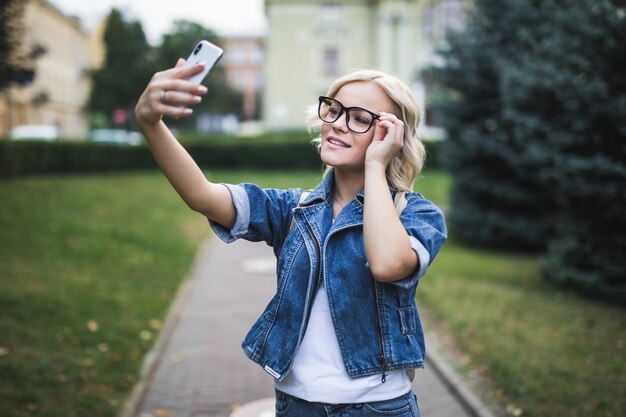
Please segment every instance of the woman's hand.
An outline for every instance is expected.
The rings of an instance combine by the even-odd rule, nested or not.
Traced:
[[[373,139],[366,152],[366,166],[371,163],[380,163],[385,169],[393,158],[402,148],[404,140],[404,123],[393,114],[381,112],[380,117],[376,122]]]
[[[189,82],[187,78],[202,71],[204,64],[200,64],[184,67],[185,60],[180,58],[175,67],[164,71],[158,72],[152,77],[148,85],[140,97],[135,108],[136,117],[140,126],[145,127],[155,125],[165,116],[176,118],[185,117],[192,114],[192,110],[186,106],[201,103],[201,96],[207,93],[206,87]]]

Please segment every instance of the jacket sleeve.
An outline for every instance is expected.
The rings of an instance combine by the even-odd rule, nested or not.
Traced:
[[[412,249],[416,252],[419,260],[419,266],[412,276],[390,283],[405,288],[409,288],[415,285],[424,274],[438,253],[441,247],[447,238],[447,231],[444,216],[440,209],[431,202],[422,197],[420,194],[414,193],[407,196],[407,205],[403,211],[400,218],[401,222],[407,231]]]
[[[298,204],[298,200],[301,190],[291,189],[286,190],[270,189],[263,189],[255,184],[243,183],[238,185],[223,184],[228,188],[237,213],[235,223],[230,230],[215,222],[209,221],[211,227],[218,237],[226,243],[230,243],[240,238],[250,241],[263,241],[276,249],[280,248],[291,224],[293,208]]]

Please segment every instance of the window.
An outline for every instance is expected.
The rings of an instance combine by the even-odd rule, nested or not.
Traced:
[[[336,47],[329,47],[324,50],[323,61],[323,72],[324,76],[329,77],[337,77],[339,74],[339,53]]]

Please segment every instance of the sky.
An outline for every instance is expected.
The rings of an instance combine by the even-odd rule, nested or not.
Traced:
[[[140,21],[150,43],[155,45],[160,43],[161,35],[169,30],[173,21],[179,19],[194,21],[222,35],[245,34],[252,34],[256,35],[264,33],[267,25],[264,10],[264,0],[108,0],[89,1],[81,0],[47,0],[67,15],[79,17],[85,28],[89,30],[95,27],[109,12],[112,7],[118,8],[130,19]]]

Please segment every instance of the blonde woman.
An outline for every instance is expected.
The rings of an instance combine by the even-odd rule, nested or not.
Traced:
[[[207,89],[184,80],[202,69],[201,65],[184,68],[182,59],[175,68],[155,74],[136,106],[137,120],[162,171],[189,207],[207,217],[218,236],[228,243],[240,238],[252,241],[264,241],[272,247],[277,258],[277,292],[241,344],[246,355],[274,378],[277,416],[420,416],[407,371],[424,366],[424,338],[414,299],[418,282],[447,238],[443,215],[435,205],[411,189],[423,166],[424,148],[417,135],[421,110],[409,88],[396,77],[377,71],[357,71],[335,81],[325,96],[319,96],[312,128],[319,130],[318,144],[321,160],[328,168],[320,184],[306,194],[299,189],[263,189],[253,184],[226,185],[210,183],[164,123],[162,116],[183,117],[192,113],[188,106],[199,102]]]

